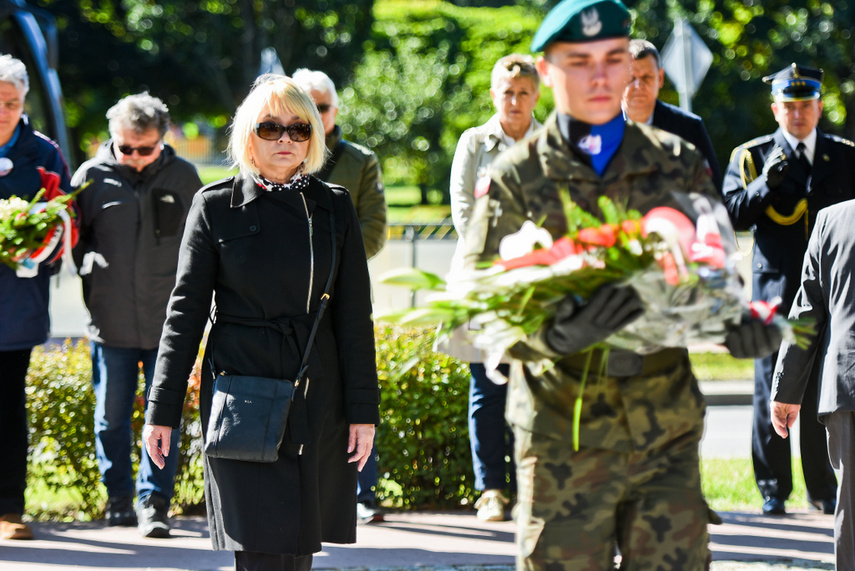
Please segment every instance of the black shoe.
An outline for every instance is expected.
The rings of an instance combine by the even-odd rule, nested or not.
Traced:
[[[152,494],[138,503],[137,508],[138,529],[141,535],[148,538],[166,538],[170,537],[170,527],[168,523],[168,518],[169,502],[163,498]]]
[[[105,511],[105,517],[108,526],[119,526],[132,527],[137,524],[137,517],[134,511],[132,498],[128,496],[121,496],[109,498],[107,504]]]
[[[785,515],[786,513],[784,500],[776,497],[767,497],[762,509],[764,515]]]
[[[359,502],[357,505],[357,521],[362,524],[379,523],[384,521],[383,515],[376,507],[365,502]]]
[[[824,514],[829,515],[835,514],[836,508],[836,499],[829,500],[810,500],[809,502],[811,506],[820,511]]]

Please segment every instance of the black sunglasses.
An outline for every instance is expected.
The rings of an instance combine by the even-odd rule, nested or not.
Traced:
[[[127,156],[132,155],[135,150],[140,156],[148,156],[152,154],[158,146],[158,145],[143,147],[135,147],[128,145],[118,145],[118,149],[122,154]]]
[[[332,105],[330,104],[324,103],[326,104],[318,104],[317,107],[318,111],[320,114],[324,114],[328,112],[332,107]]]
[[[311,125],[304,123],[296,123],[286,126],[276,122],[268,121],[258,123],[255,127],[255,133],[261,139],[273,141],[278,140],[282,137],[283,133],[287,132],[291,140],[295,142],[303,142],[310,139],[312,131]]]

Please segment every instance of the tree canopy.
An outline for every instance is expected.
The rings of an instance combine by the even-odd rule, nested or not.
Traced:
[[[105,110],[125,94],[146,90],[166,101],[176,121],[195,120],[223,128],[259,71],[261,50],[274,47],[287,74],[299,67],[322,69],[337,83],[341,98],[339,121],[348,137],[377,151],[390,182],[407,182],[445,191],[453,151],[462,130],[485,122],[494,111],[489,96],[489,73],[496,59],[511,52],[528,53],[531,39],[545,14],[558,0],[421,0],[29,0],[56,16],[60,33],[60,77],[66,99],[66,112],[76,140],[106,131]],[[688,20],[714,54],[714,61],[691,106],[704,119],[721,162],[725,162],[734,146],[777,128],[769,108],[769,88],[760,78],[795,62],[825,70],[822,129],[855,139],[855,13],[846,0],[625,0],[635,16],[633,33],[662,48],[679,16]],[[546,89],[534,114],[542,120],[552,107],[551,93]],[[659,96],[676,104],[678,97],[670,83]]]
[[[104,130],[106,109],[126,94],[147,90],[167,102],[176,121],[203,117],[223,127],[259,72],[261,51],[269,46],[275,49],[285,71],[289,73],[300,66],[322,68],[335,80],[342,83],[361,54],[361,46],[371,28],[373,0],[280,0],[272,1],[238,0],[39,0],[38,5],[52,13],[58,22],[61,54],[60,77],[65,95],[69,123],[79,137]]]

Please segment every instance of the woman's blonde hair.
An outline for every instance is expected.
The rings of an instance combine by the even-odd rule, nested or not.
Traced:
[[[310,174],[319,171],[325,162],[327,151],[323,123],[312,98],[291,77],[275,74],[264,74],[255,81],[250,92],[237,109],[232,124],[227,152],[232,165],[238,167],[243,174],[259,174],[257,167],[252,164],[250,141],[262,110],[267,106],[271,115],[278,116],[293,114],[310,125],[312,130],[303,171]]]

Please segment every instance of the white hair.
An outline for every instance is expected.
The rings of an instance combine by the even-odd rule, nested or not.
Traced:
[[[6,53],[0,56],[0,81],[14,84],[23,99],[29,91],[29,83],[27,71],[25,65],[19,60]]]
[[[305,68],[302,68],[295,71],[292,77],[294,81],[308,93],[314,90],[329,94],[333,108],[338,108],[338,98],[335,85],[328,75],[321,71],[310,70]]]

